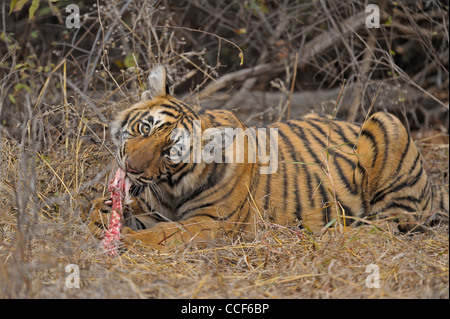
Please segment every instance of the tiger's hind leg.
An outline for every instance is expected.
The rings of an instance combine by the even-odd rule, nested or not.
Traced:
[[[423,168],[421,154],[412,140],[401,122],[391,114],[379,112],[374,114],[362,125],[361,132],[356,145],[356,151],[358,162],[354,174],[354,180],[361,188],[361,194],[365,209],[363,217],[377,218],[384,217],[397,221],[400,230],[405,231],[418,227],[428,222],[435,211],[442,208],[448,212],[448,193],[441,198],[442,205],[437,206],[436,187],[430,183],[427,174]]]

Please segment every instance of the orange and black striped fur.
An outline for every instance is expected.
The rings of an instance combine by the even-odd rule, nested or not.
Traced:
[[[387,113],[376,113],[366,120],[362,126],[316,116],[309,116],[304,119],[275,123],[268,128],[278,128],[278,168],[274,174],[260,174],[261,162],[251,163],[246,155],[244,163],[172,163],[168,155],[174,142],[170,137],[174,129],[183,128],[193,132],[192,122],[201,121],[201,129],[230,127],[246,129],[245,125],[230,112],[222,110],[196,110],[191,106],[165,93],[165,67],[157,66],[149,77],[149,88],[145,100],[120,113],[112,127],[112,137],[118,149],[118,162],[132,182],[132,202],[128,205],[124,214],[126,227],[123,232],[125,244],[139,242],[160,250],[192,242],[204,242],[231,235],[237,230],[251,230],[263,220],[282,225],[302,225],[314,231],[320,229],[335,219],[347,225],[369,219],[388,218],[397,221],[401,229],[408,229],[429,223],[437,212],[448,213],[448,190],[431,184],[423,167],[421,155],[404,127],[397,118]],[[108,202],[104,197],[95,201],[90,228],[95,231],[102,227],[98,220],[107,220]],[[250,141],[246,139],[245,147],[250,148]]]

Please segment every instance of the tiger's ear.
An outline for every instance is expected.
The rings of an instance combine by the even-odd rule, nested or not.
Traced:
[[[166,96],[166,83],[167,75],[166,68],[162,65],[158,65],[153,68],[148,78],[148,89],[142,93],[141,101],[151,100],[157,97],[162,97]]]

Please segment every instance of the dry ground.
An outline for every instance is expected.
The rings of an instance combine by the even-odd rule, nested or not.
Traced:
[[[97,141],[83,138],[86,131],[83,121],[79,120],[76,138],[55,142],[53,151],[38,155],[35,162],[37,196],[24,199],[18,191],[21,187],[26,190],[26,182],[21,181],[20,169],[26,171],[34,165],[21,166],[27,152],[6,136],[2,136],[2,179],[0,183],[0,298],[406,298],[449,298],[449,238],[448,221],[442,223],[426,233],[394,234],[387,224],[384,230],[370,226],[330,230],[322,236],[271,225],[262,226],[252,241],[241,240],[218,242],[202,250],[191,248],[168,254],[160,254],[141,247],[136,247],[117,258],[110,259],[102,253],[96,240],[87,235],[82,210],[92,198],[105,192],[107,169],[105,162],[110,159],[107,140]],[[444,180],[443,172],[448,170],[448,144],[431,144],[426,140],[419,144],[424,152],[428,169],[433,171],[434,180]],[[79,266],[81,282],[79,289],[66,288],[66,280],[70,273],[65,270],[70,263]],[[367,288],[366,279],[374,272],[367,267],[372,264],[379,268],[380,288]]]

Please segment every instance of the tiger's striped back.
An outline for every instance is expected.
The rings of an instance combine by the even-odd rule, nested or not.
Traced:
[[[255,191],[259,198],[263,198],[261,205],[262,211],[266,212],[268,219],[276,223],[288,224],[295,220],[300,221],[310,229],[318,230],[334,219],[343,218],[343,213],[348,217],[357,216],[363,211],[359,188],[352,179],[352,175],[345,172],[352,172],[356,166],[357,159],[353,152],[354,144],[358,134],[358,127],[352,124],[315,116],[310,116],[302,121],[294,120],[273,124],[279,131],[279,165],[277,173],[265,176],[259,176],[260,184]],[[351,219],[347,218],[346,223],[351,223]]]

